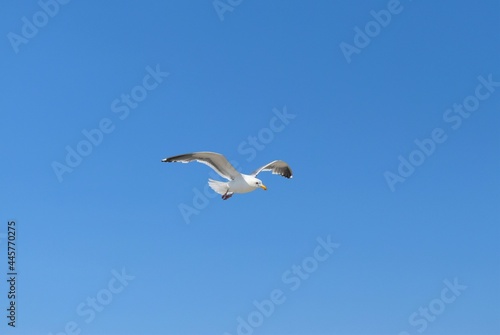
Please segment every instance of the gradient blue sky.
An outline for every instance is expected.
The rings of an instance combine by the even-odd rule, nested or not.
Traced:
[[[260,302],[281,291],[283,301],[251,331],[255,334],[420,334],[500,334],[500,210],[500,134],[500,85],[481,86],[481,78],[500,83],[500,5],[498,1],[401,1],[387,26],[372,31],[369,44],[357,50],[348,62],[339,45],[355,43],[355,27],[377,29],[371,11],[379,12],[397,4],[390,1],[233,1],[234,7],[220,18],[211,1],[71,1],[44,17],[38,1],[7,2],[0,13],[2,112],[0,139],[2,155],[0,233],[6,233],[8,220],[16,219],[18,232],[18,327],[8,328],[4,310],[0,331],[9,334],[119,334],[238,334],[239,320],[255,314],[254,300]],[[211,170],[202,164],[161,164],[161,158],[193,151],[217,151],[237,162],[246,173],[276,158],[289,162],[295,174],[291,181],[265,172],[260,177],[269,188],[223,201],[219,198],[194,198],[196,192],[204,190]],[[406,179],[390,188],[384,175],[387,171],[397,174],[401,159],[422,159],[415,141],[429,139],[437,127],[445,137]],[[320,261],[294,291],[299,275],[291,272],[294,266],[313,265],[319,238],[341,244],[326,260]],[[53,162],[65,163],[68,148],[74,150],[92,151],[58,181]],[[41,28],[14,48],[11,41],[34,16]],[[101,126],[107,131],[95,146],[85,147],[85,132]],[[145,76],[157,67],[168,74],[157,84],[146,76],[147,91],[143,88]],[[108,302],[90,320],[89,296]],[[454,296],[446,289],[445,280],[468,287]],[[123,270],[133,278],[121,287],[112,272]],[[0,284],[0,310],[7,308],[7,283]],[[122,96],[148,94],[136,105],[122,101]],[[284,125],[274,117],[276,111],[294,115]],[[6,275],[5,235],[0,235],[1,257]],[[195,209],[187,225],[179,207]],[[430,306],[438,314],[427,319],[419,313]],[[453,105],[465,103],[472,112],[453,110]],[[248,136],[257,137],[259,150],[253,148]]]

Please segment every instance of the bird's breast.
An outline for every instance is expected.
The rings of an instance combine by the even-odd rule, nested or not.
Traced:
[[[230,188],[229,190],[236,193],[247,193],[252,191],[256,189],[256,188],[248,184],[245,180],[241,178],[242,179],[236,179],[230,182],[229,184]]]

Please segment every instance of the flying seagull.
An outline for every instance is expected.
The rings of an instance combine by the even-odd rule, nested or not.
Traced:
[[[256,177],[261,171],[270,171],[274,174],[278,174],[287,178],[292,178],[292,170],[286,162],[280,160],[276,160],[257,169],[248,175],[239,173],[222,154],[211,152],[195,152],[193,153],[185,154],[162,159],[162,162],[178,162],[187,163],[193,161],[197,161],[210,167],[222,177],[230,181],[227,182],[219,181],[209,179],[209,186],[216,192],[222,195],[222,200],[227,200],[235,193],[247,193],[253,191],[259,187],[267,191],[267,187]]]

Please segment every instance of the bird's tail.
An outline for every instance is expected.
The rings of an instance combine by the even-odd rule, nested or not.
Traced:
[[[227,182],[223,182],[210,179],[209,178],[208,184],[209,182],[209,185],[213,190],[219,194],[223,195],[228,191],[229,187]]]

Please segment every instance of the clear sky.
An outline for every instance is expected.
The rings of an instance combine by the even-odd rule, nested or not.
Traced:
[[[2,112],[1,125],[0,264],[2,280],[0,287],[0,332],[4,334],[470,334],[500,334],[500,310],[500,132],[500,1],[240,1],[95,1],[31,0],[6,2],[0,12]],[[246,173],[277,158],[287,161],[295,174],[290,180],[266,172],[259,175],[268,188],[222,200],[206,187],[212,171],[203,164],[160,163],[162,158],[195,151],[221,152]],[[16,222],[15,299],[8,299],[7,223]],[[7,325],[10,302],[15,303],[15,328]]]

